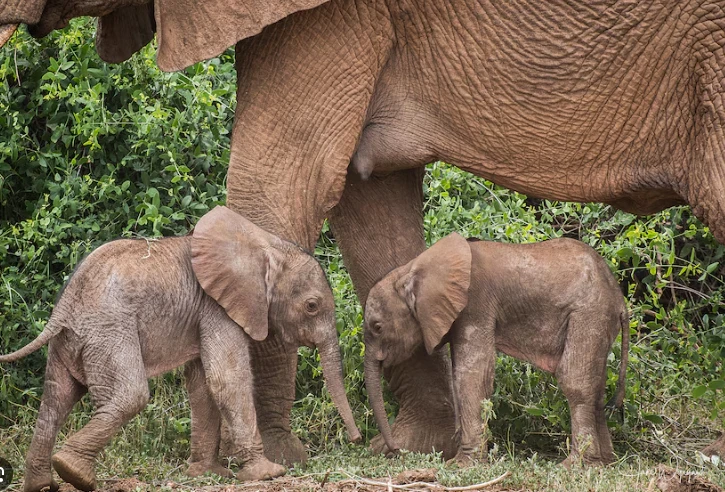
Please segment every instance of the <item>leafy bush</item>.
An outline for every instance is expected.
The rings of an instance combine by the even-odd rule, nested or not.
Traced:
[[[164,74],[156,68],[151,47],[120,66],[102,63],[93,48],[90,22],[81,20],[39,42],[18,33],[0,53],[0,305],[0,352],[7,352],[27,343],[42,330],[60,288],[80,259],[95,246],[119,236],[184,235],[202,214],[225,199],[225,179],[235,94],[235,74],[230,53],[175,74]],[[611,424],[631,444],[637,438],[639,447],[684,435],[707,439],[720,424],[716,415],[723,407],[725,331],[723,324],[723,249],[686,208],[674,208],[642,220],[600,204],[570,204],[531,199],[440,163],[430,166],[425,181],[426,206],[425,223],[429,244],[452,231],[496,241],[527,242],[563,236],[578,238],[594,247],[606,258],[623,286],[631,312],[632,339],[625,422]],[[492,426],[495,441],[536,445],[536,436],[547,435],[545,443],[563,445],[568,427],[568,408],[552,377],[512,359],[502,356],[497,367]],[[350,400],[361,428],[369,437],[377,433],[365,395],[362,370],[362,312],[332,236],[326,226],[315,253],[326,269],[336,297],[339,329]],[[189,414],[178,373],[157,379],[151,404],[114,445],[143,450],[144,454],[182,459],[188,454]],[[15,442],[18,456],[27,445],[42,383],[45,354],[37,353],[20,363],[0,366],[0,442]],[[303,440],[320,449],[344,439],[344,428],[324,390],[316,351],[301,349],[293,427]],[[66,429],[72,431],[86,421],[91,408],[85,401]],[[617,344],[610,362],[608,392],[613,392],[620,352]]]
[[[88,21],[75,21],[70,29],[55,32],[39,43],[23,33],[15,36],[2,51],[0,67],[0,256],[2,287],[0,294],[0,346],[4,352],[27,343],[43,329],[57,292],[76,264],[92,247],[121,236],[183,235],[210,208],[225,201],[225,179],[235,96],[235,73],[230,54],[179,73],[164,74],[155,65],[151,48],[123,65],[108,65],[99,59],[91,42],[92,27]],[[0,368],[0,426],[13,422],[26,403],[35,402],[42,383],[44,355],[38,352],[21,363]]]

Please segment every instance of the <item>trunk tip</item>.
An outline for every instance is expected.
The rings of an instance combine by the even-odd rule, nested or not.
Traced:
[[[352,429],[353,430],[348,429],[348,434],[350,441],[354,443],[358,443],[362,440],[362,436],[358,429],[356,427]]]

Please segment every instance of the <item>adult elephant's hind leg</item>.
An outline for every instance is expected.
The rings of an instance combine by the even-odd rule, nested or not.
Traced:
[[[423,202],[422,189],[423,169],[411,169],[363,181],[354,173],[349,173],[342,198],[330,215],[331,227],[342,252],[345,263],[354,283],[360,301],[363,305],[372,286],[389,271],[411,260],[425,249],[422,215]],[[422,348],[407,362],[386,371],[385,376],[401,407],[391,430],[398,445],[407,450],[421,452],[442,451],[445,458],[452,458],[457,451],[453,437],[455,426],[451,381],[450,359],[441,352],[429,357]],[[373,449],[380,452],[387,451],[379,435],[373,442]]]
[[[708,107],[717,108],[715,112],[705,114],[699,122],[698,135],[701,139],[697,142],[696,151],[703,153],[692,160],[692,166],[688,170],[686,178],[680,181],[686,185],[683,193],[696,216],[706,224],[719,243],[725,244],[725,96],[719,94],[708,98],[715,103]],[[725,459],[725,432],[720,437],[701,451],[706,456],[717,455]],[[713,75],[721,72],[713,70]],[[717,87],[721,86],[718,78]]]

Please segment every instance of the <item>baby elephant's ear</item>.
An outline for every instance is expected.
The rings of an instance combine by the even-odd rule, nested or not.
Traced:
[[[268,313],[271,291],[278,268],[278,263],[275,259],[276,251],[272,244],[277,238],[224,206],[218,206],[201,218],[194,229],[192,241],[192,267],[195,275],[205,292],[214,299],[223,307],[230,318],[240,326],[256,341],[264,340],[268,334]]]
[[[452,233],[436,243],[410,263],[409,273],[400,278],[403,294],[410,309],[421,327],[424,343],[429,354],[440,344],[443,338],[449,331],[453,323],[468,302],[468,290],[470,285],[471,267],[471,250],[465,239],[457,233]]]

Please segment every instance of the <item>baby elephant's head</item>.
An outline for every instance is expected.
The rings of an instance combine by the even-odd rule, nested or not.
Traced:
[[[412,356],[422,344],[430,354],[439,345],[460,313],[467,304],[471,272],[471,251],[465,239],[456,233],[452,233],[408,263],[392,271],[372,288],[366,301],[364,334],[365,344],[365,378],[369,396],[378,425],[389,449],[395,450],[384,409],[382,393],[380,384],[381,368],[399,364]]]
[[[226,207],[216,207],[199,221],[193,232],[192,247],[192,268],[201,286],[226,312],[229,317],[255,341],[265,340],[271,333],[292,352],[302,345],[318,348],[328,390],[345,421],[351,440],[360,439],[344,390],[342,368],[336,325],[334,297],[323,271],[316,259],[296,245],[267,232]]]

